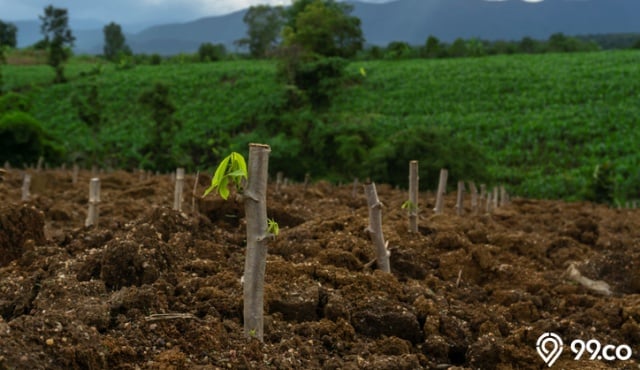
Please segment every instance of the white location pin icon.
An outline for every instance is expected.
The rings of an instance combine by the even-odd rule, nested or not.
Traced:
[[[546,332],[541,335],[538,339],[536,344],[536,348],[538,353],[545,363],[550,367],[554,364],[561,354],[563,350],[563,342],[560,336],[554,333],[550,332]]]

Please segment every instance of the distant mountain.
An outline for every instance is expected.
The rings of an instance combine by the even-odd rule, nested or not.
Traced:
[[[521,0],[493,1],[473,0],[400,0],[383,4],[356,3],[354,14],[361,18],[363,31],[369,44],[385,45],[392,41],[400,40],[415,44],[423,44],[429,35],[433,35],[444,41],[450,42],[459,37],[467,39],[474,37],[490,40],[516,40],[528,36],[538,39],[547,39],[551,34],[559,32],[570,35],[640,32],[640,24],[636,16],[640,10],[640,0],[546,0],[536,3],[525,2]]]
[[[367,43],[384,46],[393,41],[405,41],[411,44],[423,44],[429,35],[433,35],[446,42],[450,42],[459,37],[466,38],[475,37],[490,40],[516,40],[528,36],[538,39],[547,39],[551,34],[559,32],[570,35],[621,33],[640,33],[640,23],[637,19],[640,9],[640,0],[545,0],[536,4],[519,0],[491,1],[479,0],[398,0],[393,2],[377,4],[372,3],[354,2],[354,14],[360,18]],[[135,52],[169,54],[184,52],[194,52],[202,42],[222,43],[234,51],[233,41],[246,36],[246,27],[242,21],[245,10],[221,16],[208,17],[189,22],[153,26],[136,33],[126,33],[127,41]],[[86,22],[82,22],[82,29],[73,29],[76,39],[75,52],[86,53],[101,53],[103,40],[102,25],[96,24],[92,30]],[[22,47],[32,44],[41,38],[38,21],[15,22],[18,29],[18,45]]]

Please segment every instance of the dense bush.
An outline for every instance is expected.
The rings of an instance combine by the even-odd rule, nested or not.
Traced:
[[[199,46],[198,53],[199,60],[202,62],[210,62],[222,60],[226,54],[226,47],[222,44],[214,44],[207,42],[208,43],[203,43]]]
[[[18,111],[13,111],[0,116],[0,162],[8,161],[18,165],[35,163],[41,155],[51,162],[58,162],[62,153],[61,149],[43,130],[39,122],[27,113]]]
[[[296,95],[294,91],[290,97],[293,106],[299,105],[294,101],[298,99],[309,103],[313,108],[317,109],[327,107],[330,103],[332,95],[335,91],[344,81],[344,77],[345,69],[348,63],[345,59],[338,57],[329,57],[311,56],[307,55],[302,57],[290,56],[282,60],[279,71],[279,77],[303,95]]]
[[[411,160],[418,160],[420,168],[420,189],[433,189],[438,180],[440,169],[445,168],[449,171],[449,184],[452,188],[457,181],[488,181],[488,175],[485,171],[488,161],[481,148],[463,139],[455,138],[450,131],[430,125],[416,124],[400,130],[389,136],[378,138],[378,143],[371,151],[364,161],[364,166],[371,171],[371,178],[377,181],[403,186],[407,186],[408,172],[408,165]]]
[[[21,94],[13,92],[9,92],[5,94],[0,96],[0,116],[11,111],[29,112],[31,108],[31,102],[29,98]]]

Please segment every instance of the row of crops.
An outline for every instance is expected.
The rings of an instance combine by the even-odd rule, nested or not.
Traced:
[[[640,120],[640,53],[624,51],[564,55],[558,54],[505,56],[477,59],[430,61],[382,62],[367,63],[367,83],[345,91],[337,98],[333,110],[356,117],[369,116],[373,124],[428,124],[450,128],[454,134],[452,141],[461,138],[480,143],[490,155],[491,162],[487,168],[492,179],[512,184],[520,194],[539,197],[578,197],[591,180],[595,167],[610,161],[616,170],[617,195],[622,198],[636,198],[640,196],[640,154],[637,149],[640,132],[637,128]]]
[[[466,162],[478,160],[486,181],[509,184],[512,193],[536,197],[581,198],[591,182],[595,167],[610,162],[614,169],[617,197],[623,199],[640,198],[640,155],[633,145],[640,141],[640,131],[636,129],[640,115],[640,53],[635,51],[503,56],[468,59],[353,62],[349,67],[348,80],[325,112],[314,112],[307,108],[287,107],[289,90],[275,79],[275,61],[234,61],[205,64],[142,66],[121,70],[109,64],[93,75],[98,68],[90,64],[70,64],[68,74],[72,80],[69,84],[53,86],[41,85],[54,74],[47,66],[4,66],[5,83],[11,88],[20,87],[31,95],[33,103],[32,113],[53,134],[63,142],[69,161],[88,151],[90,131],[81,123],[69,97],[83,84],[96,83],[107,120],[100,132],[101,145],[115,165],[136,166],[152,123],[149,113],[135,101],[142,92],[158,80],[168,83],[182,129],[176,136],[176,155],[188,158],[187,167],[209,168],[230,150],[245,150],[247,141],[267,142],[273,147],[272,168],[298,177],[309,171],[314,177],[346,178],[371,174],[393,180],[394,173],[406,174],[406,168],[395,170],[409,156],[419,156],[421,163],[434,163],[420,177],[435,185],[438,166],[457,166],[449,159],[432,158],[429,152],[451,150],[450,156]],[[479,177],[467,167],[458,165],[452,172],[452,178]],[[433,136],[415,129],[422,127],[437,128],[441,134]],[[425,145],[409,141],[427,141],[432,138],[443,143]],[[354,169],[360,164],[380,170],[363,171]],[[483,154],[465,150],[474,144]],[[407,181],[405,175],[396,182],[402,185]],[[389,143],[410,149],[389,148]]]

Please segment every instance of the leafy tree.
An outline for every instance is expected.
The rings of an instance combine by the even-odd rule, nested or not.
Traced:
[[[374,45],[368,49],[368,53],[367,53],[369,58],[372,59],[376,60],[377,59],[382,59],[383,55],[383,50],[381,47]]]
[[[208,42],[201,44],[198,50],[198,57],[201,62],[213,61],[217,61],[222,59],[226,54],[226,47],[222,44],[213,44]]]
[[[105,58],[111,61],[116,61],[120,55],[131,55],[132,51],[126,43],[125,37],[123,33],[120,25],[113,22],[103,27],[104,43],[103,51]]]
[[[463,57],[467,56],[468,51],[467,48],[467,44],[465,40],[461,38],[457,38],[449,48],[448,53],[449,56],[454,57]]]
[[[399,41],[393,41],[388,44],[386,51],[386,58],[393,59],[398,59],[407,58],[412,56],[413,51],[411,47],[407,42]]]
[[[534,53],[538,51],[538,45],[537,41],[536,41],[530,37],[527,36],[522,38],[519,44],[519,52],[524,53]]]
[[[71,54],[70,50],[73,46],[75,39],[68,25],[69,21],[67,9],[56,8],[49,4],[44,10],[44,16],[39,17],[42,23],[41,28],[41,32],[44,37],[44,43],[48,49],[48,64],[54,68],[57,73],[53,83],[60,83],[65,82],[63,63],[69,58]]]
[[[327,106],[334,91],[341,85],[347,63],[342,58],[353,56],[362,49],[363,39],[359,18],[348,15],[353,6],[331,0],[296,0],[286,12],[287,24],[283,30],[283,46],[280,50],[280,57],[282,62],[279,67],[279,75],[289,87],[289,104],[295,106],[307,101],[315,108],[322,108]]]
[[[6,46],[11,48],[15,48],[17,44],[17,29],[15,25],[11,23],[7,23],[0,20],[0,47]]]
[[[424,51],[425,57],[430,58],[436,58],[441,56],[443,47],[442,46],[440,40],[436,37],[432,35],[431,35],[427,38]]]
[[[466,45],[467,53],[468,56],[477,57],[483,56],[487,54],[486,53],[485,44],[480,40],[476,38],[469,39]]]
[[[160,65],[162,62],[162,58],[159,54],[155,53],[154,53],[150,55],[149,60],[149,64],[152,65]]]
[[[272,7],[268,5],[257,5],[249,8],[243,19],[248,28],[248,37],[238,40],[237,44],[241,46],[248,46],[251,56],[255,58],[265,58],[278,44],[284,20],[284,9],[280,6]]]
[[[513,54],[517,52],[517,44],[513,42],[500,40],[492,43],[488,51],[488,54]]]
[[[364,39],[361,28],[361,22],[359,18],[349,15],[354,7],[345,3],[338,3],[333,0],[296,0],[287,12],[288,20],[283,32],[285,46],[297,45],[307,52],[318,54],[327,57],[352,57],[363,48]]]

